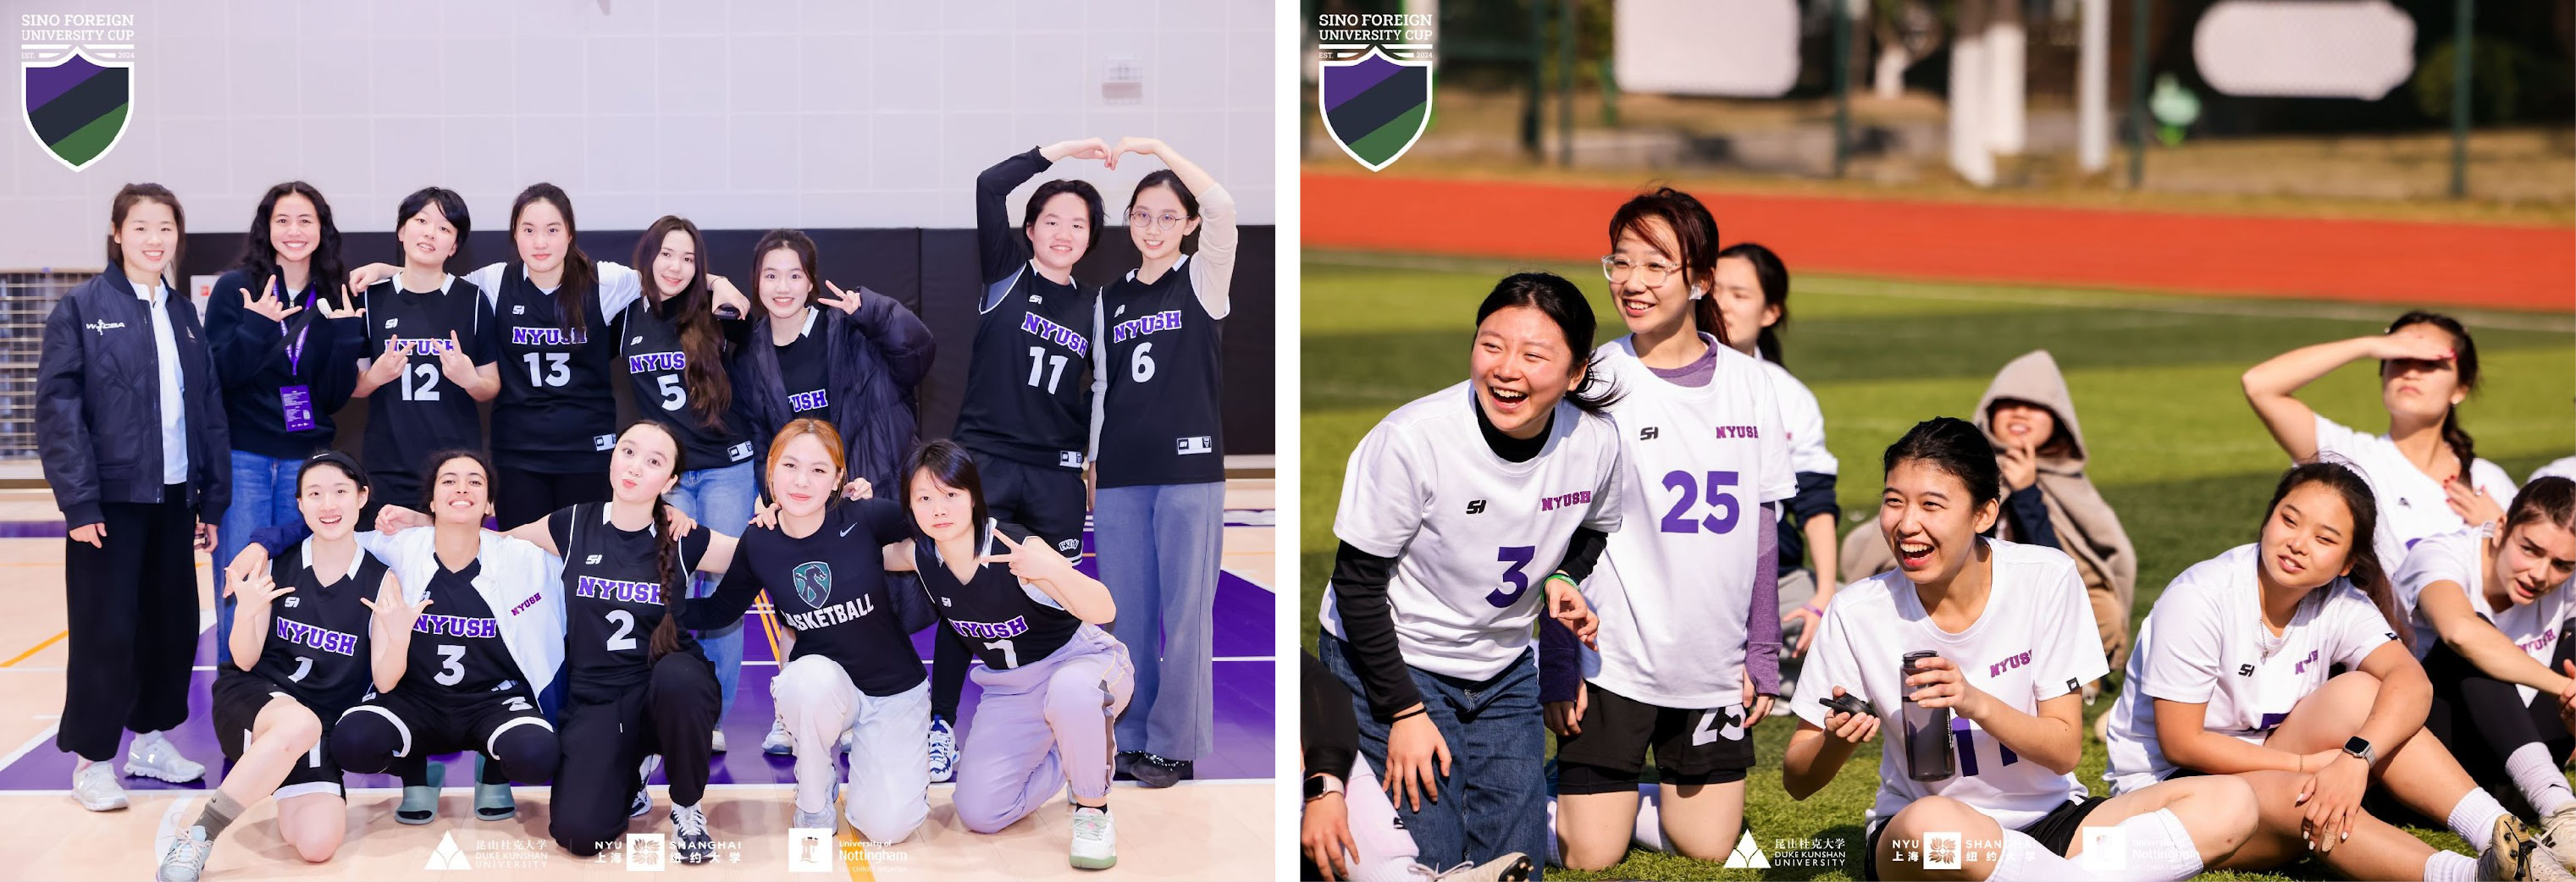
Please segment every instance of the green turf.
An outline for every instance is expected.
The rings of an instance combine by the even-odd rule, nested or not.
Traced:
[[[2374,332],[2401,309],[2343,304],[1915,283],[1802,274],[1792,299],[1785,362],[1816,393],[1826,417],[1829,447],[1842,464],[1839,498],[1847,513],[1871,509],[1879,452],[1914,422],[1939,414],[1966,417],[1996,368],[2029,349],[2048,348],[2063,368],[2090,446],[2092,478],[2122,518],[2140,555],[2136,617],[2183,568],[2250,539],[2272,481],[2287,463],[2244,403],[2236,378],[2250,365],[2299,345]],[[1304,646],[1314,646],[1316,602],[1331,563],[1333,518],[1348,452],[1387,410],[1465,378],[1473,309],[1495,280],[1512,269],[1548,269],[1575,279],[1595,301],[1605,340],[1624,332],[1593,265],[1548,266],[1308,252],[1302,280],[1301,632]],[[2480,452],[2517,476],[2576,451],[2576,326],[2566,315],[2461,312],[2477,339],[2485,383],[2460,413]],[[1862,751],[1828,788],[1800,803],[1780,788],[1777,762],[1795,721],[1776,718],[1754,729],[1760,762],[1749,780],[1747,818],[1775,868],[1757,872],[1639,851],[1604,873],[1549,872],[1563,879],[1857,878],[1856,867],[1783,867],[1780,845],[1806,839],[1859,851],[1859,820],[1875,794],[1875,751]],[[2372,367],[2355,364],[2312,385],[2302,397],[2329,417],[2365,430],[2384,430]],[[2206,879],[2328,878],[2321,866],[2306,863],[2281,874],[2209,874]],[[2079,777],[2100,792],[2104,752],[2089,739]],[[2448,832],[2416,831],[2438,847],[2466,848]]]

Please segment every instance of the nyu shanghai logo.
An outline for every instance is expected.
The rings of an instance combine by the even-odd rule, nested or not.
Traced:
[[[29,132],[50,155],[72,172],[82,171],[110,152],[126,132],[133,102],[134,18],[132,14],[28,14],[19,15],[24,117]]]
[[[1372,172],[1384,169],[1411,148],[1426,129],[1433,100],[1434,14],[1334,14],[1318,15],[1314,32],[1318,43],[1317,102],[1327,131],[1347,154]]]

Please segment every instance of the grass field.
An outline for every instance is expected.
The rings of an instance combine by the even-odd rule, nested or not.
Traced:
[[[2091,448],[2091,476],[2123,520],[2140,555],[2137,618],[2181,569],[2251,538],[2272,482],[2287,463],[2242,400],[2237,377],[2253,363],[2299,345],[2375,332],[2400,310],[2332,303],[2227,300],[2008,287],[1940,285],[1811,275],[1796,278],[1785,362],[1818,396],[1826,417],[1829,447],[1841,463],[1840,501],[1847,512],[1874,510],[1879,453],[1912,423],[1936,415],[1967,416],[1995,369],[2025,351],[2048,348],[2063,368]],[[1495,280],[1513,269],[1547,269],[1575,279],[1594,300],[1606,340],[1623,332],[1595,268],[1309,252],[1303,263],[1301,625],[1304,646],[1314,645],[1316,604],[1335,547],[1330,526],[1350,448],[1391,408],[1464,378],[1473,309]],[[2576,320],[2565,314],[2460,313],[2477,338],[2485,384],[2461,411],[2480,453],[2519,478],[2576,448]],[[1795,721],[1778,717],[1754,729],[1760,760],[1750,779],[1747,820],[1775,867],[1758,872],[1642,852],[1598,875],[1551,870],[1561,879],[1850,879],[1858,869],[1828,856],[1860,850],[1860,820],[1876,789],[1875,751],[1862,751],[1831,786],[1804,802],[1791,801],[1780,787],[1777,760]],[[2302,397],[2329,417],[2369,431],[2385,429],[2371,366],[2355,364],[2317,382]],[[2321,865],[2304,864],[2280,874],[2211,874],[2204,879],[2328,878]],[[2103,749],[2089,739],[2079,778],[2102,793]],[[1825,866],[1787,866],[1783,856],[1804,842]],[[2438,847],[2466,849],[2448,832],[2418,831]]]

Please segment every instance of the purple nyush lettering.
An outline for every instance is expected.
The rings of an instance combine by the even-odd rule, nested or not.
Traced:
[[[686,353],[681,352],[662,352],[629,355],[630,373],[647,373],[685,370],[687,363]]]
[[[1733,425],[1731,426],[1718,426],[1714,428],[1714,437],[1721,439],[1756,439],[1760,438],[1758,426],[1748,425]]]
[[[996,623],[978,622],[955,620],[951,622],[953,628],[960,636],[977,639],[1008,639],[1027,633],[1028,628],[1024,617],[1016,616],[1007,621]]]
[[[829,404],[827,389],[817,389],[810,391],[792,394],[788,398],[791,412],[799,413],[826,409]]]
[[[293,645],[311,648],[344,656],[353,655],[357,638],[352,634],[327,630],[302,622],[281,618],[276,620],[276,637]]]
[[[585,329],[566,329],[547,327],[511,327],[511,345],[526,346],[577,346],[587,343],[587,333]]]
[[[1068,348],[1077,355],[1087,355],[1088,341],[1081,334],[1057,324],[1032,311],[1025,314],[1022,326],[1023,331],[1040,337],[1051,343]]]
[[[1579,491],[1556,496],[1544,497],[1540,500],[1542,511],[1549,511],[1572,506],[1589,504],[1592,500],[1592,491]]]

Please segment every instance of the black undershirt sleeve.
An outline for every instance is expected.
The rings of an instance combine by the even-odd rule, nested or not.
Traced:
[[[1311,652],[1301,653],[1301,749],[1304,775],[1325,774],[1347,781],[1359,747],[1356,715],[1351,694],[1344,684],[1331,674]]]
[[[1369,554],[1345,542],[1338,546],[1331,584],[1346,641],[1351,645],[1353,666],[1365,689],[1373,717],[1383,722],[1422,701],[1402,655],[1394,629],[1387,588],[1396,559]]]

